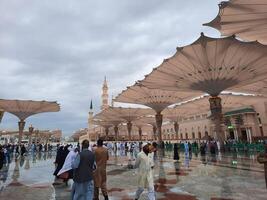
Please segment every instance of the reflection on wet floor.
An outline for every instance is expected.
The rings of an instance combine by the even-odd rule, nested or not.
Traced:
[[[257,163],[255,155],[241,154],[228,154],[210,155],[202,156],[196,153],[190,154],[180,153],[180,161],[172,161],[172,152],[164,152],[165,158],[161,157],[157,158],[154,171],[155,177],[155,189],[157,193],[157,199],[161,200],[170,199],[202,199],[254,199],[266,199],[267,191],[265,187],[263,166]],[[22,157],[11,156],[11,163],[5,164],[3,168],[0,172],[0,199],[16,200],[21,196],[24,200],[41,199],[48,200],[52,199],[61,200],[70,198],[72,181],[69,181],[69,186],[61,185],[52,186],[55,177],[53,177],[55,152],[43,152]],[[110,159],[108,163],[108,190],[110,195],[110,199],[124,200],[129,199],[133,199],[137,183],[136,169],[131,169],[135,159],[136,155],[119,151],[117,152],[110,152]],[[141,199],[146,199],[144,193]]]

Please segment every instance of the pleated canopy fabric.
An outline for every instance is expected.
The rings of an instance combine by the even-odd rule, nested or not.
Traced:
[[[151,123],[147,123],[144,119],[143,121],[144,118],[145,117],[141,118],[140,118],[134,121],[133,122],[134,125],[139,128],[148,127],[152,128],[150,127],[152,126]],[[156,126],[155,117],[153,117],[154,123],[155,127]]]
[[[145,117],[143,117],[138,119],[133,122],[136,126],[143,124],[146,124],[156,127],[156,122],[155,117],[149,116]]]
[[[102,126],[104,128],[109,128],[113,126],[111,122],[102,120],[94,120],[91,122],[95,125]]]
[[[267,79],[265,80],[263,80],[252,84],[237,88],[233,91],[236,91],[245,93],[256,94],[261,95],[267,97]]]
[[[251,95],[236,94],[228,93],[223,93],[218,96],[221,98],[221,102],[223,109],[223,111],[227,111],[235,108],[239,108],[243,107],[252,106],[260,100],[267,100],[267,98],[266,97]],[[178,115],[182,118],[185,117],[192,115],[200,114],[205,112],[207,113],[210,109],[209,96],[207,95],[194,100],[178,105],[173,108],[177,114]],[[188,110],[188,112],[185,111]]]
[[[235,88],[250,84],[265,79],[267,76],[267,46],[261,44],[257,42],[243,42],[238,40],[234,37],[220,38],[210,38],[203,34],[192,44],[181,48],[177,48],[177,52],[173,56],[166,60],[158,67],[153,70],[140,84],[149,88],[156,88],[164,90],[183,91],[199,91],[210,94],[212,96],[217,96],[224,90]]]
[[[58,103],[56,102],[40,101],[24,100],[8,100],[0,99],[0,108],[16,116],[21,120],[25,120],[28,117],[39,113],[50,112],[58,112],[60,109],[60,107]]]
[[[176,92],[158,89],[149,89],[140,85],[137,83],[134,85],[129,87],[117,96],[115,99],[116,102],[130,103],[135,104],[139,104],[147,106],[153,109],[157,112],[160,112],[166,108],[166,107],[175,103],[181,102],[197,96],[201,93],[193,92]]]
[[[167,119],[171,121],[172,122],[177,122],[181,121],[183,116],[188,115],[190,113],[199,111],[200,108],[199,107],[196,111],[196,109],[189,109],[185,108],[184,110],[180,109],[172,108],[166,108],[162,113],[165,119]]]
[[[121,118],[117,115],[116,115],[113,113],[112,115],[110,109],[111,107],[108,108],[103,110],[97,114],[93,117],[93,121],[104,121],[106,123],[112,124],[113,126],[117,126],[122,123],[127,121],[125,121],[125,120]]]
[[[147,108],[133,108],[115,107],[110,107],[104,112],[108,112],[110,115],[114,115],[127,121],[128,122],[130,122],[144,116],[149,115],[155,115],[155,112],[151,109]]]
[[[204,24],[206,26],[210,26],[220,31],[223,36],[228,36],[235,35],[243,40],[248,41],[258,41],[263,44],[267,45],[267,0],[231,0],[226,2],[226,1],[219,4],[219,12],[215,19],[208,23]]]

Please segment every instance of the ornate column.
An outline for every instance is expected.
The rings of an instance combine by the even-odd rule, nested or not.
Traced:
[[[18,123],[19,129],[19,139],[18,144],[21,145],[21,143],[23,132],[25,125],[26,124],[24,120],[20,120]]]
[[[118,141],[118,125],[116,125],[114,126],[115,140]]]
[[[155,115],[156,120],[157,130],[158,141],[160,144],[163,140],[162,139],[162,134],[161,129],[163,120],[163,116],[160,112],[156,112],[158,113]]]
[[[174,122],[174,129],[176,134],[176,138],[174,139],[178,140],[179,138],[178,133],[179,129],[179,125],[178,122]]]
[[[223,119],[222,111],[221,98],[217,96],[213,97],[210,97],[209,99],[211,114],[213,116],[211,116],[215,126],[215,130],[217,137],[217,138],[220,142],[222,146],[224,141],[225,140],[223,131],[222,130],[222,117]]]
[[[128,138],[130,142],[131,139],[131,135],[132,127],[132,122],[128,121],[130,122],[127,122]]]
[[[139,140],[142,141],[142,128],[140,126],[138,130],[139,134]]]

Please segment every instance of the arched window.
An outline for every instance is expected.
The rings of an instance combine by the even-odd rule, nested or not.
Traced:
[[[195,133],[193,131],[192,135],[192,138],[195,139]]]

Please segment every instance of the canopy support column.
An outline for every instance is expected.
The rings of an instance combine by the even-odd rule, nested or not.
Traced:
[[[161,143],[162,141],[162,134],[161,130],[163,119],[163,114],[162,116],[161,112],[157,112],[157,114],[155,116],[156,120],[157,130],[158,142]]]
[[[116,125],[114,126],[115,140],[118,141],[118,125]]]
[[[23,132],[25,125],[26,124],[24,120],[20,120],[18,123],[19,129],[19,139],[18,144],[21,145],[21,143]]]
[[[28,149],[30,149],[32,145],[32,136],[34,128],[32,125],[29,127],[29,142]]]
[[[153,125],[153,134],[154,140],[157,140],[157,129],[156,125]]]
[[[128,138],[130,142],[131,139],[131,135],[132,127],[132,122],[128,121],[130,122],[127,122]]]
[[[139,140],[142,141],[142,128],[140,126],[138,130],[139,134]]]
[[[211,97],[209,98],[210,108],[212,116],[212,119],[214,123],[215,127],[216,136],[222,146],[224,143],[224,139],[225,141],[224,135],[222,129],[222,120],[223,116],[222,115],[222,111],[221,98],[217,96],[213,97]]]
[[[179,125],[178,122],[175,122],[174,124],[174,128],[176,135],[176,140],[180,139],[179,138],[178,133],[179,129]]]

